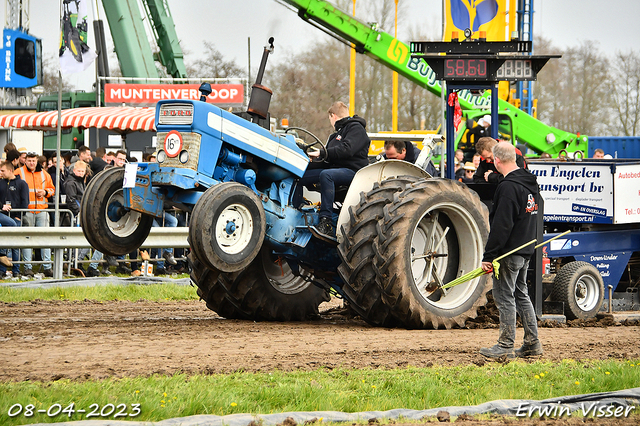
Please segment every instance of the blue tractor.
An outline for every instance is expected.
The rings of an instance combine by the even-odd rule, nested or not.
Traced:
[[[312,135],[310,144],[291,134],[276,135],[268,130],[270,90],[260,84],[271,44],[265,51],[247,113],[233,114],[203,101],[210,90],[204,83],[202,101],[172,100],[158,102],[156,113],[158,147],[156,163],[138,163],[135,182],[124,182],[124,168],[108,168],[93,178],[85,191],[80,217],[86,238],[97,250],[113,255],[125,255],[140,247],[149,233],[154,217],[160,218],[168,205],[190,213],[189,233],[191,278],[208,308],[227,318],[286,321],[310,319],[318,315],[318,306],[332,294],[344,298],[352,309],[372,325],[429,328],[461,326],[485,303],[491,281],[485,276],[449,289],[442,289],[443,284],[478,267],[488,233],[488,212],[476,194],[459,182],[432,177],[414,164],[393,160],[372,164],[359,171],[334,210],[337,238],[327,238],[316,231],[319,218],[317,205],[293,206],[291,200],[298,179],[303,175],[310,161],[305,152],[312,147],[323,150],[323,143]],[[311,134],[298,128],[298,134]]]

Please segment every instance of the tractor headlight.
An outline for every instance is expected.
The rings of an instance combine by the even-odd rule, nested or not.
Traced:
[[[158,162],[158,163],[162,163],[166,161],[167,159],[167,155],[165,151],[163,150],[159,150],[156,158]]]
[[[189,158],[189,154],[188,151],[184,150],[180,153],[179,158],[180,162],[184,164],[188,162]]]

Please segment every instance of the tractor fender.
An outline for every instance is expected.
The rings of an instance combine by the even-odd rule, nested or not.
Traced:
[[[425,171],[412,163],[400,160],[387,160],[374,163],[363,168],[358,171],[350,185],[338,217],[337,228],[339,230],[343,224],[349,221],[349,211],[351,206],[356,206],[360,200],[360,194],[363,192],[368,193],[373,187],[374,183],[383,181],[392,177],[401,176],[410,176],[421,177],[428,179],[432,177]],[[337,231],[337,236],[338,242],[342,242],[342,234]]]

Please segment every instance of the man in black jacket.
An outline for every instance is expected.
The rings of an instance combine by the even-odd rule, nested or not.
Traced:
[[[517,166],[515,147],[508,142],[501,142],[492,149],[496,168],[504,176],[496,190],[490,215],[491,228],[482,262],[482,269],[486,272],[492,271],[492,261],[498,257],[515,249],[536,238],[537,215],[543,213],[538,211],[539,189],[535,175]],[[529,260],[534,251],[534,245],[530,244],[499,261],[498,279],[494,275],[493,286],[493,296],[499,312],[500,321],[498,343],[490,348],[481,348],[480,354],[492,358],[541,355],[543,351],[538,335],[536,314],[528,294],[526,277]],[[520,316],[524,330],[524,342],[521,348],[514,350],[516,327],[516,311]]]
[[[14,174],[14,167],[11,161],[5,161],[0,164],[0,202],[2,212],[0,214],[0,224],[3,226],[21,226],[21,213],[12,212],[12,209],[27,209],[29,204],[29,188],[27,183]],[[12,272],[13,276],[19,276],[19,264],[14,264],[10,265],[11,262],[6,262],[6,256],[4,259],[0,258],[0,273],[4,274],[6,271],[6,266],[12,266]],[[15,262],[19,260],[19,249],[12,249],[12,258]]]
[[[410,163],[415,164],[416,161],[421,152],[419,148],[410,141],[387,141],[384,145],[385,152],[382,156],[387,159],[394,159],[406,161]],[[432,176],[437,176],[437,171],[431,160],[430,160],[426,167],[425,171]]]
[[[492,183],[497,184],[502,180],[503,176],[499,173],[494,164],[492,149],[499,143],[494,139],[490,137],[484,137],[479,139],[476,145],[477,152],[481,155],[481,160],[479,165],[473,178],[475,183]],[[516,165],[521,168],[527,169],[525,160],[520,150],[515,149],[516,155]]]
[[[107,166],[107,162],[105,161],[106,153],[106,149],[103,147],[98,147],[96,150],[96,154],[90,164],[91,169],[94,176],[101,171]]]
[[[321,204],[318,228],[319,232],[332,237],[335,236],[335,227],[332,220],[332,210],[335,197],[335,187],[342,185],[349,185],[358,170],[368,165],[368,153],[370,141],[365,129],[366,121],[356,115],[350,117],[347,105],[342,102],[336,102],[328,109],[329,119],[335,131],[329,138],[325,146],[327,157],[321,162],[314,162],[310,163],[303,177],[299,181],[294,193],[293,200],[294,206],[298,207],[302,202],[302,187],[315,184],[320,184]],[[312,160],[319,157],[321,151],[309,151],[308,155]]]

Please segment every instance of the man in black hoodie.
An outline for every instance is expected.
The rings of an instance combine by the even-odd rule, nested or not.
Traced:
[[[384,151],[383,157],[386,159],[394,159],[406,161],[410,163],[415,164],[416,161],[421,152],[419,148],[410,141],[387,141],[384,145]],[[437,171],[431,159],[424,170],[432,176],[437,176]]]
[[[329,138],[327,144],[325,145],[327,156],[322,162],[314,162],[310,163],[304,175],[299,181],[294,193],[293,200],[294,206],[298,207],[302,202],[302,187],[319,183],[320,187],[321,201],[318,229],[320,233],[333,237],[335,236],[335,227],[332,220],[332,210],[335,197],[335,187],[342,185],[349,185],[358,170],[368,165],[368,153],[370,141],[365,129],[366,121],[356,115],[350,117],[347,105],[342,102],[336,102],[328,110],[330,122],[335,131]],[[320,151],[309,151],[308,155],[313,159],[319,157]]]
[[[493,148],[493,155],[496,168],[504,177],[500,182],[496,190],[490,215],[491,228],[482,262],[482,269],[486,272],[492,271],[492,260],[536,238],[536,228],[538,212],[539,190],[535,175],[517,166],[515,146],[502,141]],[[479,351],[484,356],[492,358],[541,355],[543,351],[542,346],[538,338],[537,321],[534,309],[528,294],[526,277],[529,260],[534,251],[534,245],[531,244],[500,260],[499,277],[493,279],[493,296],[499,312],[500,323],[498,343],[490,348],[483,348]],[[522,347],[514,351],[514,345],[516,329],[516,311],[520,316],[524,330],[524,341]]]
[[[477,153],[481,155],[481,160],[473,177],[474,183],[491,183],[496,184],[500,182],[503,178],[502,174],[497,170],[494,164],[492,149],[498,142],[494,139],[490,137],[481,137],[476,144]],[[520,150],[516,148],[516,165],[521,168],[527,169],[526,162]]]

